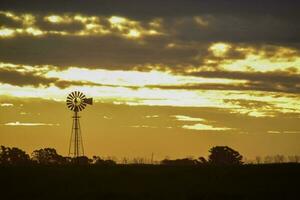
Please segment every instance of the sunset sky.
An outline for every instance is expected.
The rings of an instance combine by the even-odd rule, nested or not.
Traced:
[[[154,153],[154,159],[207,156],[209,148],[218,145],[228,145],[250,159],[260,156],[280,154],[289,155],[300,155],[300,2],[289,0],[254,0],[250,1],[224,0],[197,1],[193,0],[108,0],[90,1],[78,0],[72,1],[50,0],[0,0],[0,145],[20,147],[30,153],[36,149],[47,147],[56,148],[60,154],[67,155],[72,123],[72,112],[66,107],[65,100],[70,92],[77,90],[94,99],[94,105],[88,107],[80,113],[83,138],[86,155],[113,156],[118,158],[129,157],[149,157]]]

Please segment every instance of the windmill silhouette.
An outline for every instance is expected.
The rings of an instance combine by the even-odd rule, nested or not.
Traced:
[[[86,98],[84,94],[83,93],[78,91],[74,91],[69,94],[66,101],[67,106],[70,110],[74,112],[73,119],[71,135],[69,146],[69,156],[77,158],[77,157],[84,156],[84,150],[82,137],[80,123],[79,119],[78,112],[82,111],[86,106],[87,105],[92,105],[94,99],[90,98]]]

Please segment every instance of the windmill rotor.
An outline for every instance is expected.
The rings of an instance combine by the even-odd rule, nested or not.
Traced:
[[[67,97],[66,103],[68,108],[73,111],[76,112],[82,111],[86,106],[87,104],[92,105],[93,100],[91,99],[93,98],[86,98],[86,97],[83,93],[78,91],[73,91],[75,92],[71,92]]]

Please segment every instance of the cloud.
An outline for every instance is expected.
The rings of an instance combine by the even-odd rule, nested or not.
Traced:
[[[115,16],[108,17],[104,16],[91,16],[81,15],[77,13],[58,15],[24,14],[0,11],[0,16],[8,18],[13,21],[22,23],[17,27],[11,27],[9,23],[5,24],[5,19],[0,32],[0,39],[10,38],[25,35],[40,37],[49,35],[70,36],[101,36],[110,34],[129,39],[135,39],[148,36],[162,35],[159,29],[160,25],[158,20],[143,23],[129,19],[125,17]]]
[[[0,106],[3,107],[13,107],[15,105],[11,103],[1,103]]]
[[[209,124],[213,122],[208,121],[205,119],[197,117],[192,117],[184,115],[173,115],[169,117],[175,117],[178,122],[191,122],[189,123],[195,122],[193,123],[198,122],[195,124],[189,124],[179,125],[184,129],[194,130],[213,131],[222,131],[231,130],[231,128],[221,127],[217,127],[213,125]],[[214,121],[213,123],[215,123]],[[203,123],[200,123],[201,122]]]
[[[238,125],[231,122],[232,118],[243,125],[248,121],[253,124],[245,129],[250,132],[263,122],[272,127],[277,118],[285,119],[298,117],[299,110],[300,74],[300,24],[298,23],[300,2],[293,1],[267,0],[261,1],[257,0],[241,2],[237,0],[186,1],[174,0],[157,1],[131,0],[124,2],[117,0],[86,1],[80,0],[70,1],[48,0],[28,0],[22,1],[8,0],[0,0],[0,46],[0,61],[19,65],[14,67],[0,66],[0,93],[4,95],[47,98],[64,101],[65,94],[75,87],[93,94],[97,101],[138,106],[144,105],[191,108],[201,107],[222,108],[226,110],[226,114],[217,112],[219,116],[225,116],[223,124],[215,124],[213,118],[219,118],[215,121],[223,122],[223,117],[196,116],[194,112],[182,112],[172,113],[168,120],[185,129],[217,131],[228,127],[244,129]],[[163,113],[152,113],[140,117],[148,122],[161,119]],[[147,124],[140,122],[140,126],[157,126],[152,124]],[[289,123],[296,124],[293,119],[289,119]],[[79,71],[74,76],[74,68]],[[157,115],[160,117],[144,117]]]
[[[159,118],[159,115],[146,115],[145,118]]]
[[[10,62],[22,64],[36,65],[49,64],[59,66],[84,66],[91,68],[122,69],[127,70],[139,66],[143,70],[144,65],[161,64],[176,66],[183,66],[189,64],[194,64],[198,63],[194,59],[201,47],[189,46],[182,48],[166,48],[167,43],[164,38],[161,37],[147,41],[143,43],[139,43],[135,41],[129,40],[112,35],[109,35],[101,37],[89,36],[80,37],[72,36],[65,37],[57,36],[48,36],[35,38],[33,37],[18,37],[7,40],[0,40],[0,52],[1,50],[0,60],[4,62]],[[202,47],[204,53],[206,48]]]
[[[25,67],[14,65],[14,68],[5,68],[5,64],[3,64],[1,69],[0,70],[0,83],[5,83],[16,86],[24,86],[45,87],[49,87],[52,85],[57,87],[61,89],[67,88],[71,86],[96,86],[100,87],[103,86],[112,87],[116,87],[119,85],[107,84],[95,83],[88,81],[80,81],[74,80],[70,81],[66,80],[62,80],[58,78],[50,77],[46,77],[45,75],[46,71],[42,72],[42,73],[38,71],[22,71],[27,69]],[[131,88],[130,86],[127,87]],[[134,88],[136,87],[131,87]]]
[[[0,69],[0,81],[3,83],[8,83],[14,85],[36,85],[34,86],[44,85],[49,86],[51,82],[52,83],[55,82],[57,79],[50,78],[48,79],[41,76],[36,75],[32,73],[24,73],[16,71],[12,71],[5,69]]]
[[[209,125],[198,123],[197,124],[191,125],[183,125],[182,128],[187,129],[195,130],[210,131],[224,131],[231,130],[231,128],[223,127],[216,127]]]
[[[198,122],[202,121],[200,122],[206,121],[204,119],[200,118],[196,118],[188,116],[180,115],[174,115],[173,117],[177,118],[176,119],[176,120],[181,121],[188,121],[195,122],[200,121]]]
[[[43,123],[26,123],[17,121],[15,122],[10,122],[3,124],[6,126],[59,126],[59,124],[55,124]]]
[[[186,133],[192,131],[195,133],[207,132],[211,133],[215,131],[200,131],[192,129],[186,129],[181,127],[185,125],[192,126],[196,124],[202,124],[209,125],[216,128],[231,128],[231,130],[217,131],[219,133],[233,133],[246,132],[250,134],[263,134],[270,130],[282,133],[285,131],[299,131],[299,121],[300,113],[283,112],[275,107],[272,118],[268,116],[258,117],[251,116],[246,113],[239,113],[244,108],[249,107],[248,112],[253,110],[256,103],[258,111],[263,112],[268,109],[268,105],[253,101],[245,102],[241,105],[237,104],[230,108],[202,107],[196,107],[192,106],[188,107],[170,106],[155,106],[141,105],[133,106],[122,104],[118,105],[103,101],[95,101],[92,108],[88,109],[86,114],[89,119],[85,127],[94,126],[101,123],[105,130],[111,130],[119,127],[121,132],[126,127],[130,126],[143,125],[160,128],[163,136],[167,127],[173,127],[172,134],[181,133]],[[65,97],[68,93],[64,93],[64,97],[62,101],[54,101],[49,99],[33,98],[18,98],[10,96],[1,96],[2,99],[15,105],[23,104],[24,111],[30,111],[32,122],[52,123],[46,120],[60,116],[62,121],[66,121],[67,125],[64,123],[60,123],[61,127],[65,124],[68,129],[68,111],[64,101]],[[16,122],[20,117],[18,107],[13,108],[17,111],[7,115],[7,110],[0,108],[0,116],[6,116],[6,122]],[[176,120],[175,115],[204,119],[206,121],[180,121]],[[290,102],[285,98],[277,98],[284,106]],[[269,97],[263,101],[272,104],[273,100]],[[218,94],[217,97],[231,97],[231,95]],[[158,118],[144,118],[148,116],[158,115]],[[102,116],[107,116],[112,117],[109,121]],[[240,100],[247,101],[247,96]],[[296,99],[293,103],[299,103]],[[99,111],[101,111],[101,115],[99,118]],[[48,112],[54,110],[57,112]],[[44,113],[39,115],[36,113]],[[153,133],[151,130],[149,134]],[[298,105],[295,109],[299,107]]]
[[[295,93],[299,93],[300,89],[300,77],[298,73],[291,72],[287,71],[282,71],[264,72],[251,72],[229,71],[223,71],[204,71],[192,73],[190,75],[198,76],[202,77],[211,78],[226,78],[236,80],[243,80],[248,81],[244,84],[234,84],[230,85],[220,84],[206,84],[192,85],[182,86],[183,89],[209,89],[232,90],[248,90],[263,91],[278,92]]]
[[[198,1],[188,0],[184,1],[178,0],[166,0],[162,2],[158,0],[149,1],[145,0],[127,0],[126,3],[115,0],[104,0],[87,2],[82,0],[77,0],[70,2],[62,2],[58,0],[48,0],[44,1],[36,0],[27,0],[23,1],[13,0],[1,0],[2,8],[4,10],[12,10],[22,12],[51,13],[77,12],[96,15],[100,13],[104,15],[117,14],[131,16],[137,18],[147,18],[155,16],[166,17],[186,16],[195,15],[201,13],[205,13],[230,14],[234,13],[238,15],[249,15],[252,13],[259,15],[277,15],[282,17],[287,16],[298,16],[299,14],[297,7],[299,3],[292,0],[283,1],[277,0],[266,0],[262,1],[258,0],[249,1],[241,3],[237,0],[233,0],[229,1],[223,0]]]
[[[247,82],[243,84],[232,84],[210,83],[191,84],[175,85],[152,85],[146,86],[146,87],[154,89],[156,88],[160,89],[169,90],[191,90],[189,91],[198,90],[213,90],[244,91],[244,92],[251,91],[257,91],[274,92],[285,93],[298,94],[300,90],[298,84],[293,84],[295,85],[289,84],[289,85],[285,83],[279,84],[268,84],[267,82],[263,82],[255,83]]]
[[[119,1],[97,1],[90,2],[74,1],[70,7],[60,1],[52,1],[45,7],[47,1],[33,1],[29,0],[28,3],[2,1],[2,8],[7,15],[2,15],[3,21],[3,31],[4,38],[0,39],[1,61],[27,64],[51,64],[61,66],[86,66],[92,68],[131,69],[139,65],[142,70],[145,64],[162,64],[174,69],[203,65],[203,61],[213,54],[209,50],[209,46],[213,43],[222,42],[236,44],[242,44],[250,46],[263,46],[267,44],[300,48],[298,20],[300,15],[295,8],[298,2],[292,1],[255,1],[240,3],[236,0],[228,2],[223,0],[206,2],[200,1],[164,1],[165,8],[162,8],[162,3],[158,1],[130,1],[120,5]],[[244,56],[243,52],[229,51],[225,58],[236,58]],[[7,19],[20,23],[18,27],[12,25]],[[34,18],[26,23],[21,22],[28,18]],[[7,13],[13,15],[8,18]]]

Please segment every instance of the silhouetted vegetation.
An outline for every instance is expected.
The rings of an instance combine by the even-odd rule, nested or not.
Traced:
[[[240,153],[236,151],[229,147],[225,146],[216,146],[209,150],[210,153],[209,157],[208,162],[215,165],[239,165],[243,164],[242,159],[243,159],[242,155],[238,154]]]
[[[270,155],[264,157],[256,156],[254,160],[248,160],[244,159],[243,162],[243,156],[239,154],[239,152],[229,147],[225,146],[216,146],[209,150],[210,153],[207,159],[201,156],[197,159],[189,158],[173,159],[164,159],[160,161],[155,161],[140,157],[132,158],[134,159],[124,158],[118,162],[119,164],[126,165],[134,164],[135,165],[141,165],[150,164],[154,165],[183,166],[206,165],[242,165],[244,161],[247,164],[256,164],[289,163],[300,163],[300,156],[296,155],[291,156],[277,155],[270,156]],[[0,151],[0,165],[94,165],[113,166],[118,164],[115,159],[108,156],[105,160],[99,156],[94,156],[90,158],[83,156],[76,158],[69,157],[65,157],[57,153],[57,151],[53,148],[45,148],[33,151],[30,156],[24,151],[18,148],[14,147],[10,148],[10,147],[1,146]]]
[[[161,164],[165,165],[176,166],[176,165],[178,166],[182,165],[183,166],[195,165],[199,164],[199,161],[197,160],[192,159],[188,158],[183,158],[185,159],[179,159],[173,160],[165,159],[161,161]]]
[[[29,155],[24,151],[15,147],[12,148],[1,146],[0,153],[0,164],[7,165],[20,165],[29,164],[31,161]]]
[[[241,164],[242,156],[236,151],[228,147],[213,147],[207,160],[203,156],[197,159],[187,158],[171,160],[166,158],[157,164],[143,164],[141,158],[135,161],[127,164],[118,164],[111,159],[104,159],[95,155],[91,160],[87,157],[80,157],[76,159],[59,155],[55,149],[47,148],[36,150],[30,156],[20,149],[1,146],[0,157],[0,177],[2,183],[0,193],[1,199],[101,199],[136,199],[140,200],[147,199],[170,199],[174,200],[181,199],[246,199],[297,199],[298,191],[298,181],[300,177],[300,164],[265,164],[261,165]],[[268,158],[273,161],[286,161],[285,157],[274,156]],[[298,156],[291,156],[291,160],[296,161]],[[263,164],[264,158],[258,158]]]
[[[1,146],[0,153],[0,165],[89,165],[93,164],[98,165],[107,165],[111,166],[116,164],[116,162],[112,160],[104,160],[97,156],[93,156],[94,160],[89,158],[85,156],[77,157],[78,158],[65,157],[58,154],[54,148],[45,148],[33,151],[31,157],[24,151],[20,149],[15,147],[11,148],[3,146]]]
[[[32,160],[38,162],[36,163],[46,165],[57,164],[66,164],[68,160],[68,159],[58,154],[55,149],[51,148],[43,148],[45,149],[41,149],[33,151],[32,156]]]
[[[93,164],[98,165],[112,166],[116,165],[116,162],[110,159],[105,160],[100,158],[99,156],[93,156]]]

